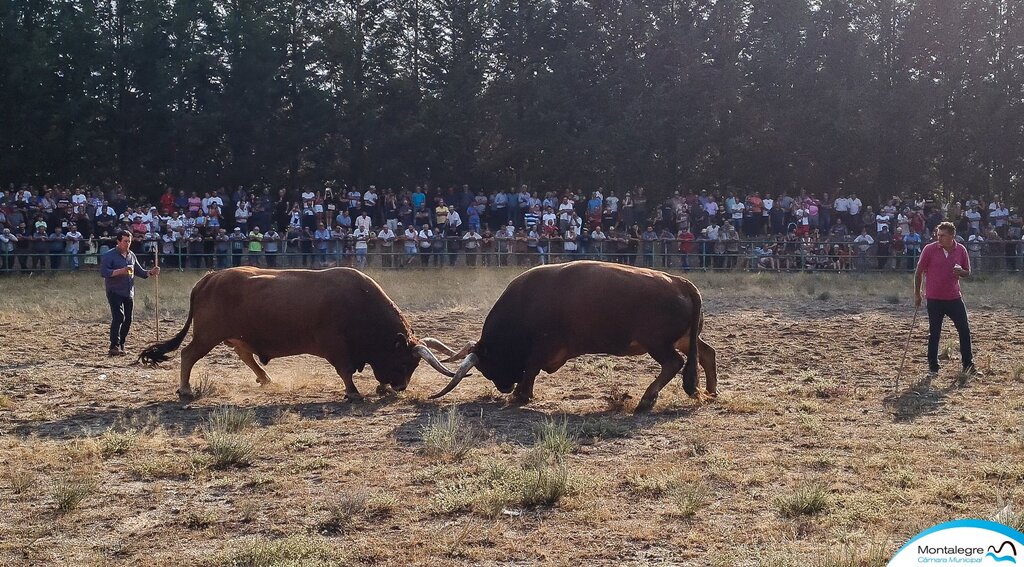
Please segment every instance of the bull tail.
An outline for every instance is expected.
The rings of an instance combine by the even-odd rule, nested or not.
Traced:
[[[686,394],[691,397],[697,396],[697,386],[698,378],[697,374],[699,334],[702,326],[702,298],[698,289],[691,283],[687,281],[693,306],[690,324],[690,339],[686,362],[683,371],[683,388]]]
[[[193,289],[190,299],[190,307],[186,321],[182,329],[174,336],[166,341],[152,344],[145,348],[139,356],[138,361],[145,364],[154,364],[168,360],[167,354],[179,348],[184,339],[187,334],[192,322],[195,298],[195,289]]]

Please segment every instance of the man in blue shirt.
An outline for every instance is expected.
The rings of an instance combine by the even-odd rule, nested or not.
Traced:
[[[100,272],[105,282],[106,294],[111,311],[112,319],[110,329],[110,356],[121,356],[125,355],[124,344],[132,323],[134,288],[134,277],[146,278],[160,274],[159,266],[147,271],[138,261],[134,253],[129,249],[132,238],[130,231],[122,230],[116,234],[116,246],[103,255],[100,264]]]

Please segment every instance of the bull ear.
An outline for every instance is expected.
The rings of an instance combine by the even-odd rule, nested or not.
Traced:
[[[396,336],[395,349],[397,350],[408,347],[409,343],[407,338],[404,333],[398,333]]]

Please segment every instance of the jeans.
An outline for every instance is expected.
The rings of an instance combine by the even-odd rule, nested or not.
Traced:
[[[132,322],[133,308],[133,298],[126,297],[107,291],[106,295],[111,310],[110,343],[111,348],[123,347]]]
[[[965,370],[974,366],[970,334],[966,307],[962,299],[946,300],[927,299],[927,308],[929,323],[928,362],[930,371],[937,372],[939,369],[938,356],[940,336],[944,317],[949,317],[953,322],[959,336],[962,366]]]

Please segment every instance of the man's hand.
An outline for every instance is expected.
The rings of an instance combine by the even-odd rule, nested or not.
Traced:
[[[147,272],[148,277],[149,276],[155,276],[159,275],[160,271],[160,267],[158,266],[157,266]]]
[[[914,301],[915,305],[915,307],[920,307],[922,303],[922,295],[920,291],[915,291]]]
[[[954,273],[959,277],[967,277],[971,274],[969,271],[964,269],[958,264],[956,264],[953,269]]]

